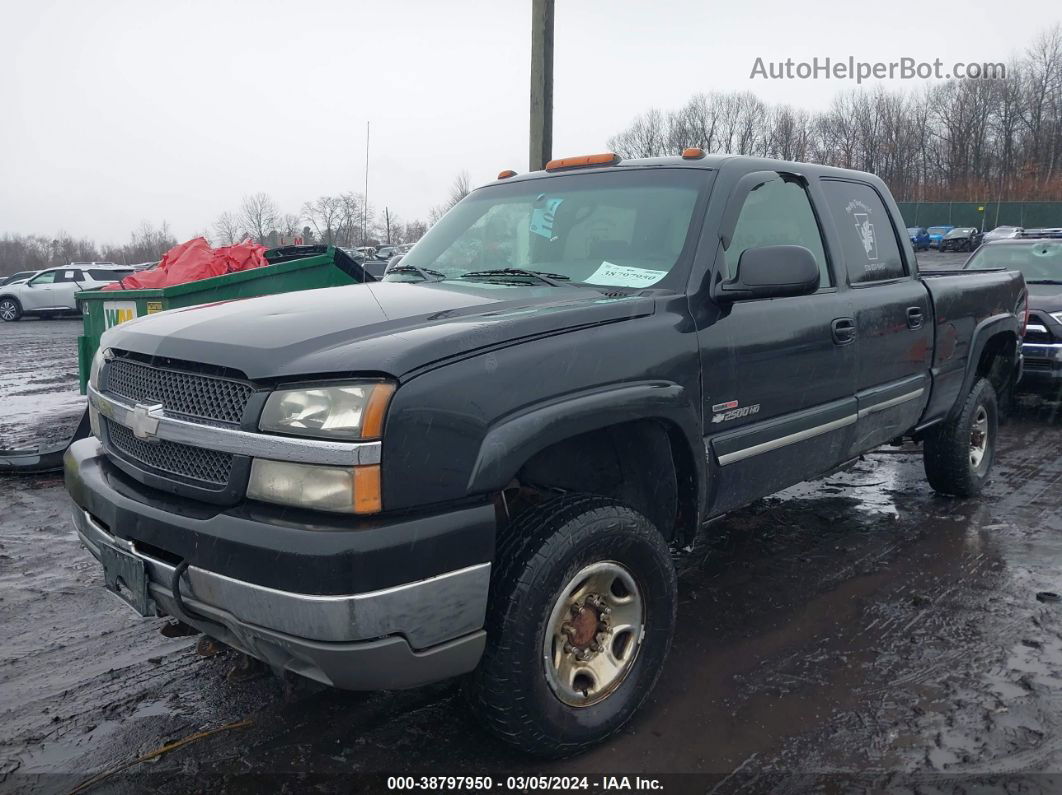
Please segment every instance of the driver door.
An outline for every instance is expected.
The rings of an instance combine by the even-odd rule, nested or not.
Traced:
[[[734,277],[743,251],[767,245],[799,245],[811,251],[820,268],[820,288],[812,294],[766,299],[741,300],[720,306],[718,319],[699,332],[705,444],[716,465],[712,494],[711,514],[721,513],[821,473],[848,459],[853,445],[857,414],[855,402],[856,351],[854,321],[848,299],[829,254],[809,186],[802,177],[774,172],[758,172],[739,181],[729,199],[722,226],[723,235],[712,279],[725,280]]]
[[[25,288],[20,293],[19,298],[24,310],[31,311],[55,306],[56,293],[57,287],[55,281],[59,271],[51,270],[40,274],[27,282]]]

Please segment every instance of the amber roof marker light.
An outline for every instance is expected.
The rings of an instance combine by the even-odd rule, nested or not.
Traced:
[[[703,158],[706,154],[704,150],[698,147],[690,147],[683,150],[682,154],[682,158],[687,159],[698,159]]]
[[[597,154],[585,155],[551,160],[546,164],[545,169],[548,172],[562,169],[600,165],[609,165],[617,163],[621,160],[618,154],[611,152]]]
[[[507,179],[516,175],[516,171],[506,169],[508,170],[503,170],[497,175],[497,179]]]

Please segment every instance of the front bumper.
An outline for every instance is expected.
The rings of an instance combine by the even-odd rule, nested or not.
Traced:
[[[66,481],[74,500],[73,521],[80,539],[98,560],[104,544],[143,560],[149,593],[158,613],[172,615],[231,646],[279,668],[290,670],[321,682],[346,689],[387,689],[413,687],[465,673],[475,668],[485,644],[484,623],[490,572],[488,559],[412,581],[373,589],[350,588],[347,593],[321,593],[304,560],[299,566],[306,576],[299,590],[277,588],[222,573],[192,558],[180,585],[182,599],[192,615],[181,612],[170,588],[179,561],[142,537],[209,537],[204,527],[225,514],[196,519],[140,503],[116,489],[118,473],[109,471],[97,439],[87,438],[72,445],[66,456]],[[221,523],[221,530],[268,538],[272,528],[260,522],[257,530],[242,517],[237,525],[231,517]],[[304,538],[330,532],[305,527],[298,530]],[[393,536],[402,544],[408,536],[398,528]],[[433,521],[425,517],[411,522]]]
[[[1020,387],[1026,389],[1057,389],[1062,388],[1062,343],[1022,343],[1022,352],[1024,366]]]

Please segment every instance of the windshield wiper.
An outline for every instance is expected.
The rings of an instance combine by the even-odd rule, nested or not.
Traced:
[[[535,271],[519,268],[501,268],[466,272],[460,275],[460,278],[474,278],[498,276],[520,276],[536,278],[551,286],[560,286],[556,280],[569,281],[570,277],[566,275],[539,271]]]
[[[383,275],[386,276],[392,273],[409,272],[414,272],[418,274],[426,281],[440,281],[445,280],[446,274],[435,270],[427,269],[414,265],[401,264],[386,269]]]

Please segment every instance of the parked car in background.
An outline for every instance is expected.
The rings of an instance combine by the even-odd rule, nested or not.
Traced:
[[[953,225],[944,225],[942,226],[935,226],[929,227],[927,231],[930,238],[930,247],[939,248],[940,242],[946,234],[955,228]]]
[[[913,247],[917,253],[917,251],[929,250],[930,246],[930,237],[926,228],[922,227],[908,227],[907,231]]]
[[[398,246],[386,245],[376,248],[375,259],[387,261],[396,254],[399,253]]]
[[[986,243],[994,240],[1009,239],[1020,237],[1024,230],[1022,227],[1014,226],[998,226],[984,234],[982,243]]]
[[[6,285],[24,281],[36,274],[39,271],[33,270],[14,273],[4,277],[0,277],[0,287]]]
[[[1023,274],[1029,294],[1029,317],[1022,345],[1024,371],[1020,385],[1037,391],[1044,390],[1056,394],[1062,393],[1062,240],[1045,239],[1035,240],[1015,239],[991,242],[983,246],[969,258],[964,268],[970,270],[987,270],[1000,268],[1019,271]]]
[[[1062,228],[1033,228],[1023,230],[1021,237],[1026,238],[1047,238],[1062,239]]]
[[[661,673],[675,629],[678,588],[671,549],[689,546],[707,521],[905,436],[922,440],[928,484],[941,493],[972,497],[990,477],[996,440],[996,397],[1018,375],[1025,288],[1016,272],[921,274],[887,185],[866,172],[745,157],[702,155],[625,161],[609,154],[550,162],[547,169],[478,188],[453,207],[381,282],[233,301],[141,317],[104,331],[88,384],[91,435],[66,450],[66,478],[78,535],[101,563],[104,583],[143,616],[169,615],[274,666],[344,689],[404,688],[462,675],[478,724],[533,754],[569,755],[615,733],[644,701]],[[100,638],[97,662],[113,653]]]
[[[973,251],[982,243],[982,233],[975,227],[959,227],[948,232],[939,243],[939,251]]]
[[[66,267],[45,269],[23,282],[0,286],[0,319],[6,322],[14,322],[27,315],[47,317],[79,313],[75,297],[78,292],[97,289],[133,273],[132,268],[111,263],[76,263]]]

